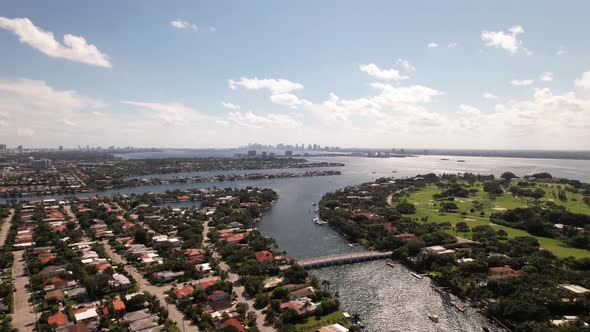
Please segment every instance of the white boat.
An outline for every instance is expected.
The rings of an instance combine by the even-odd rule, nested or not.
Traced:
[[[411,271],[411,275],[418,279],[423,279],[423,276],[420,275],[416,273],[412,272]]]
[[[317,204],[314,202],[312,202],[312,205],[315,206]]]
[[[429,313],[428,318],[431,320],[436,323],[440,322],[439,321],[439,317],[436,315],[430,314]]]

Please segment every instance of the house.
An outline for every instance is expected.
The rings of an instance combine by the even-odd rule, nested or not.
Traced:
[[[187,263],[192,264],[196,264],[201,263],[205,260],[205,256],[201,250],[196,248],[192,248],[190,249],[186,249],[184,252],[186,259]]]
[[[116,273],[115,272],[112,276],[113,280],[110,281],[111,288],[112,287],[117,288],[122,287],[129,286],[131,283],[129,279],[124,275]]]
[[[454,254],[455,250],[445,248],[445,247],[437,245],[428,247],[422,249],[422,254],[425,255],[443,255]]]
[[[155,317],[150,318],[152,319],[147,319],[137,320],[133,322],[129,325],[129,331],[131,332],[142,331],[159,326],[157,322],[157,318]]]
[[[416,237],[416,235],[411,233],[401,233],[394,236],[396,237],[406,241],[412,239]]]
[[[212,270],[210,263],[204,263],[202,264],[198,264],[195,266],[197,270],[200,270],[202,272],[207,272]]]
[[[126,307],[125,306],[124,302],[118,299],[116,299],[112,301],[113,310],[116,312],[124,312]]]
[[[581,295],[590,292],[590,290],[578,285],[570,284],[560,284],[559,287],[560,288],[569,292],[575,295]]]
[[[319,330],[319,332],[348,332],[349,330],[343,326],[337,323],[335,324],[329,325],[321,327]]]
[[[524,273],[523,271],[517,270],[519,271],[514,270],[508,266],[504,266],[502,267],[493,267],[488,269],[488,275],[487,279],[490,280],[499,280],[513,278],[521,277]]]
[[[158,280],[164,282],[166,282],[174,280],[186,274],[182,271],[177,272],[169,271],[160,271],[162,272],[158,272],[154,273],[154,277]]]
[[[48,317],[48,324],[52,326],[66,326],[68,322],[67,317],[64,313],[60,312],[55,313],[55,314]]]
[[[65,292],[68,296],[68,298],[75,299],[79,299],[84,298],[87,294],[86,288],[82,287],[78,287],[65,291]]]
[[[58,302],[63,302],[64,300],[64,296],[62,292],[63,291],[58,290],[48,291],[44,298],[47,302],[48,301],[52,299],[56,300]]]
[[[562,319],[552,320],[550,321],[552,325],[557,326],[566,326],[571,325],[569,326],[574,326],[580,322],[582,326],[586,327],[589,325],[585,322],[581,321],[579,317],[577,316],[563,316]]]
[[[237,330],[239,332],[244,332],[245,330],[244,324],[238,320],[234,318],[229,318],[231,319],[228,319],[221,324],[221,327],[226,327],[230,326]]]
[[[228,244],[237,244],[240,242],[245,239],[245,235],[241,233],[239,234],[231,235],[225,239]]]
[[[139,320],[142,320],[147,318],[152,317],[152,316],[147,309],[143,309],[141,310],[130,312],[128,313],[123,316],[123,319],[127,321],[132,322]]]
[[[264,251],[259,251],[255,253],[256,257],[256,260],[260,263],[270,263],[274,261],[274,258],[271,252],[267,250],[262,250]]]
[[[208,296],[208,300],[212,302],[215,302],[227,299],[228,298],[228,294],[224,291],[220,290],[214,290],[212,294]]]
[[[292,300],[295,299],[306,297],[308,297],[314,293],[314,288],[310,286],[309,286],[290,292],[288,297]]]
[[[285,309],[289,308],[293,310],[299,315],[303,315],[316,309],[317,308],[317,304],[313,303],[311,299],[306,297],[302,297],[304,298],[295,299],[285,303],[282,303],[280,306],[281,309]]]
[[[49,278],[57,277],[64,273],[65,271],[64,266],[60,265],[50,265],[52,266],[47,266],[42,269],[40,273],[45,275]]]
[[[456,263],[461,264],[470,262],[474,262],[475,260],[472,258],[462,258],[455,260]]]
[[[214,280],[210,280],[197,283],[197,288],[205,290],[211,287],[216,285],[216,284],[219,279],[212,279]]]
[[[176,298],[177,299],[181,299],[188,296],[191,296],[194,290],[194,288],[189,286],[185,286],[187,287],[184,287],[177,289],[174,290],[173,293]]]
[[[98,314],[97,310],[95,306],[91,306],[89,307],[83,308],[75,310],[73,311],[75,319],[76,322],[86,322],[96,320],[98,319]]]

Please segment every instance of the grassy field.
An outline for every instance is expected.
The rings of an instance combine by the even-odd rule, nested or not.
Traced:
[[[420,191],[410,194],[407,200],[416,205],[417,213],[411,216],[421,219],[427,217],[428,221],[443,222],[448,222],[454,225],[459,222],[464,221],[471,227],[482,225],[489,225],[497,230],[502,229],[507,232],[509,237],[526,236],[533,236],[525,231],[491,223],[489,217],[491,213],[520,207],[527,207],[534,199],[525,197],[514,197],[508,191],[492,200],[479,184],[470,187],[478,189],[478,193],[467,198],[456,197],[454,201],[459,208],[458,213],[439,213],[438,203],[433,199],[433,195],[442,191],[434,185],[430,185]],[[577,213],[590,214],[590,208],[582,202],[582,195],[567,192],[567,201],[563,202],[556,198],[557,190],[555,185],[544,185],[540,187],[546,192],[546,196],[541,201],[552,200],[555,204],[565,206],[569,211]],[[554,239],[534,236],[539,242],[542,248],[549,250],[559,257],[565,257],[572,256],[577,258],[584,257],[590,257],[590,251],[586,250],[566,247],[558,240]],[[476,202],[481,204],[481,210],[470,211]],[[457,233],[457,235],[470,238],[472,233]],[[466,216],[461,216],[461,212],[465,212]],[[454,234],[455,230],[448,230]],[[484,215],[480,216],[482,211]]]
[[[308,317],[306,322],[299,324],[295,325],[296,331],[301,332],[314,332],[318,330],[324,326],[333,324],[338,323],[342,325],[347,328],[352,327],[349,321],[340,310],[325,316],[322,316],[319,320],[315,318],[315,316]]]

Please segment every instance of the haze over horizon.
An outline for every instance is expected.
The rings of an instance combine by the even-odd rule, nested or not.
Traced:
[[[188,148],[230,148],[256,141],[262,144],[291,143],[316,143],[329,146],[385,148],[590,150],[590,45],[587,40],[589,3],[578,2],[575,7],[547,1],[499,1],[491,3],[404,3],[396,1],[352,2],[298,2],[290,4],[262,1],[254,3],[219,1],[211,3],[187,1],[172,2],[138,1],[104,1],[77,6],[77,2],[4,1],[0,6],[0,128],[0,144],[45,147],[89,145]]]

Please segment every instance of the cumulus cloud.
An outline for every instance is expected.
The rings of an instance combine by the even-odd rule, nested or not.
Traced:
[[[229,113],[229,121],[238,127],[255,128],[288,128],[286,129],[296,128],[301,126],[301,122],[289,115],[281,114],[272,114],[258,115],[251,112],[240,112],[238,111]]]
[[[18,128],[17,129],[17,136],[22,137],[31,137],[35,135],[35,130],[31,128],[25,127],[20,127]]]
[[[301,90],[305,87],[302,84],[289,81],[285,79],[269,79],[247,78],[243,77],[239,80],[234,80],[230,79],[228,82],[229,87],[233,90],[237,90],[240,86],[248,90],[255,90],[268,89],[273,94],[277,94],[288,93],[299,90]]]
[[[479,116],[481,113],[481,111],[477,108],[473,106],[462,104],[461,103],[457,112],[458,114],[466,116]]]
[[[590,91],[590,71],[587,71],[583,73],[581,78],[575,80],[575,86],[581,89],[588,90]]]
[[[529,79],[525,79],[523,80],[513,80],[509,83],[514,86],[529,86],[533,84],[534,82],[534,80]]]
[[[127,101],[122,101],[120,103],[137,107],[145,111],[144,115],[149,118],[157,120],[168,126],[188,126],[196,122],[207,121],[208,117],[192,108],[181,103],[174,102],[168,103],[149,102]]]
[[[310,103],[309,102],[303,99],[301,99],[295,95],[290,93],[282,93],[284,94],[279,94],[271,95],[270,100],[274,103],[280,105],[287,106],[291,108],[297,108],[302,105],[306,104]]]
[[[497,99],[497,96],[491,93],[487,92],[483,94],[483,97],[486,99]]]
[[[526,53],[529,53],[529,51],[522,47],[522,41],[518,39],[519,35],[525,32],[522,26],[516,25],[511,27],[508,32],[500,31],[482,31],[481,36],[482,41],[486,42],[486,46],[490,47],[501,48],[507,51],[512,55],[517,53],[522,50]]]
[[[101,67],[112,67],[108,56],[100,51],[96,46],[86,42],[85,38],[69,34],[64,35],[62,44],[54,38],[53,33],[44,30],[36,26],[27,18],[17,18],[11,19],[4,17],[0,17],[0,28],[11,31],[18,36],[21,43],[25,43],[32,47],[49,56]]]
[[[447,47],[450,48],[454,48],[458,47],[459,44],[456,42],[452,42],[448,44]]]
[[[398,59],[396,62],[397,64],[402,66],[407,72],[413,72],[417,69],[407,60],[403,59]]]
[[[437,48],[438,46],[438,44],[434,42],[431,42],[427,44],[427,47],[430,48]]]
[[[216,32],[216,27],[212,26],[209,26],[209,31],[212,32]]]
[[[401,75],[399,71],[395,69],[381,69],[376,65],[372,63],[360,65],[360,70],[368,74],[373,77],[383,80],[390,80],[397,81],[406,79],[409,77]]]
[[[542,81],[549,82],[553,80],[553,73],[551,72],[545,72],[541,74],[540,79]]]
[[[170,25],[175,28],[180,29],[191,29],[195,31],[198,31],[198,26],[195,24],[182,20],[178,19],[170,22]]]
[[[238,110],[240,109],[240,105],[234,104],[230,102],[222,102],[222,106],[227,109],[234,110]]]

